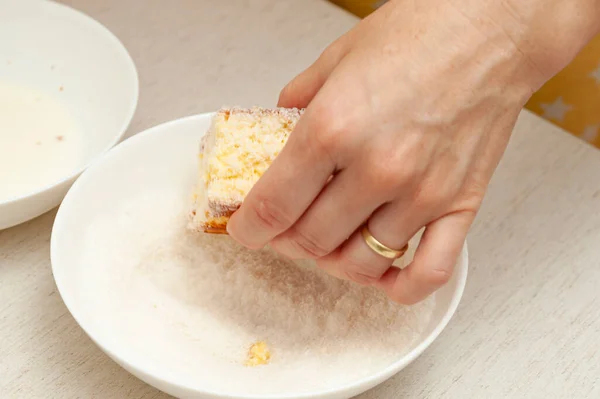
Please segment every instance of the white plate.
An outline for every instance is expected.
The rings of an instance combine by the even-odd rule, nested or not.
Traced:
[[[142,208],[149,198],[162,196],[178,198],[185,204],[196,177],[198,142],[209,125],[212,113],[185,118],[157,126],[133,137],[118,145],[81,175],[69,191],[59,209],[54,225],[51,242],[51,257],[54,277],[61,296],[75,319],[97,345],[119,364],[144,381],[174,396],[188,398],[271,399],[311,398],[334,399],[349,398],[375,386],[392,376],[411,362],[431,344],[445,327],[457,308],[466,282],[468,264],[466,245],[457,264],[452,280],[435,294],[431,317],[404,355],[393,358],[386,365],[363,376],[327,388],[300,392],[283,388],[276,393],[253,395],[235,387],[236,377],[229,383],[214,383],[244,373],[240,364],[223,362],[216,358],[212,361],[210,351],[222,343],[202,342],[200,331],[216,337],[234,337],[233,331],[193,323],[194,312],[201,312],[214,298],[202,296],[205,286],[190,286],[189,279],[214,275],[217,266],[208,259],[213,255],[222,257],[222,252],[206,252],[206,256],[182,274],[179,266],[207,249],[193,246],[193,254],[166,253],[174,259],[174,266],[164,257],[160,260],[150,257],[136,260],[137,253],[124,255],[119,248],[137,248],[135,243],[143,239],[164,255],[166,246],[174,245],[170,231],[159,229],[157,221],[169,212],[170,200],[153,208],[137,225],[134,233],[129,233],[128,219]],[[226,299],[246,294],[226,285],[219,288],[219,295]],[[256,381],[265,384],[273,383],[257,370]],[[137,269],[122,269],[119,262],[135,262]],[[310,366],[302,369],[303,378],[312,371]],[[187,329],[185,334],[169,332],[173,329]],[[347,366],[361,369],[361,361]],[[184,308],[191,318],[180,317]],[[186,363],[195,361],[195,365],[188,370]],[[88,249],[96,246],[97,257]],[[185,226],[182,213],[179,226]]]
[[[135,65],[124,47],[116,37],[99,23],[87,16],[66,6],[43,0],[0,0],[0,105],[0,154],[1,158],[0,183],[0,229],[7,228],[31,219],[57,206],[74,180],[88,164],[117,143],[121,139],[132,119],[138,101],[138,78]]]

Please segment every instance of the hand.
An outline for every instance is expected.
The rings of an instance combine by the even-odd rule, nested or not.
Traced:
[[[583,44],[588,31],[572,29],[577,38],[562,49],[541,38],[539,15],[548,23],[547,1],[514,2],[492,1],[392,0],[327,48],[318,60],[281,91],[280,107],[308,107],[282,152],[254,187],[239,210],[232,217],[227,228],[232,237],[251,249],[267,245],[292,258],[315,258],[319,266],[338,277],[381,288],[394,300],[408,305],[422,300],[450,279],[454,265],[485,194],[488,183],[504,151],[519,112],[532,93],[569,61]],[[392,267],[392,260],[377,254],[366,245],[359,228],[365,223],[373,236],[390,248],[401,249],[416,232],[426,227],[412,262],[402,270]]]

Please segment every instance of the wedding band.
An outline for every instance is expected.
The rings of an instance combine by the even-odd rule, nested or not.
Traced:
[[[369,231],[366,225],[362,229],[362,235],[367,245],[376,253],[386,258],[393,259],[397,259],[402,257],[408,249],[408,242],[401,250],[395,250],[388,247],[383,244],[376,239]]]

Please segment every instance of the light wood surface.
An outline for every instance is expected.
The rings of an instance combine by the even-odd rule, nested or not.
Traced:
[[[524,110],[469,239],[471,269],[466,291],[457,314],[436,342],[406,370],[359,399],[434,398],[600,398],[600,153]],[[222,105],[274,105],[281,87],[319,55],[324,46],[355,24],[357,19],[321,0],[69,0],[64,2],[93,16],[114,32],[129,49],[139,69],[141,95],[138,110],[128,134],[177,117],[213,110]],[[53,281],[49,258],[50,233],[55,210],[35,220],[0,233],[0,398],[165,398],[169,397],[134,378],[104,355],[84,334],[64,307]]]

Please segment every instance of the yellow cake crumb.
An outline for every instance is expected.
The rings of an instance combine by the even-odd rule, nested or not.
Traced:
[[[251,367],[268,364],[270,359],[271,355],[270,351],[267,345],[264,341],[259,341],[251,346],[248,352],[248,357],[246,361],[246,365]]]
[[[237,210],[251,189],[268,168],[281,151],[302,114],[304,110],[293,108],[277,108],[271,109],[255,107],[249,109],[223,107],[211,118],[211,124],[203,138],[199,147],[198,178],[195,189],[199,196],[193,200],[193,211],[190,226],[195,230],[213,233],[226,233],[226,226],[230,216]]]

